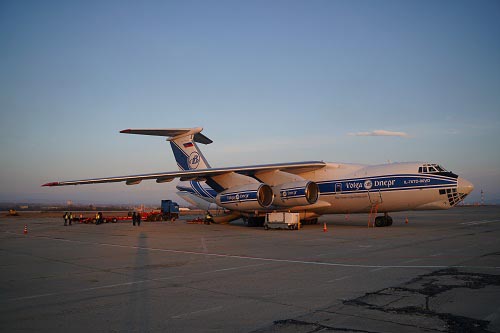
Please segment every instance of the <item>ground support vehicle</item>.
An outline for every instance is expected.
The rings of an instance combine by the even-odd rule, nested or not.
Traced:
[[[160,211],[154,211],[146,214],[146,216],[142,215],[142,219],[148,221],[174,221],[179,218],[179,205],[171,200],[161,200],[161,207]]]
[[[19,213],[14,209],[9,209],[9,211],[7,215],[8,216],[19,216]]]
[[[103,216],[103,223],[110,223],[108,222],[114,223],[122,221],[131,221],[132,219],[130,214],[126,216],[111,216],[113,215],[107,216]],[[95,224],[96,222],[96,218],[97,217],[94,216],[90,217],[73,217],[71,221],[77,223],[83,223],[87,224],[90,223]]]
[[[270,213],[267,213],[264,225],[265,230],[272,229],[283,229],[298,230],[300,227],[300,213],[280,212],[274,212]]]

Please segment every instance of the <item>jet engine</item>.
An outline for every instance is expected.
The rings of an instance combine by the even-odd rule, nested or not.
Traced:
[[[268,184],[256,183],[254,184],[249,184],[230,188],[220,193],[216,197],[216,203],[220,206],[232,210],[242,211],[247,210],[259,210],[267,208],[273,203],[274,195],[272,189]]]
[[[305,180],[296,182],[282,184],[273,187],[273,191],[275,195],[273,204],[276,206],[286,207],[299,206],[303,206],[312,204],[316,203],[319,197],[319,186],[314,182]]]

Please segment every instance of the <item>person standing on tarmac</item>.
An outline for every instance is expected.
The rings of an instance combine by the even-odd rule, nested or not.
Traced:
[[[205,218],[205,224],[206,224],[210,225],[209,224],[214,222],[212,214],[207,210],[207,212]]]
[[[137,217],[135,210],[132,215],[133,226],[135,226]]]
[[[65,212],[63,216],[64,220],[64,226],[67,226],[68,219],[69,215],[68,212]]]
[[[139,213],[137,213],[137,225],[140,226],[141,222],[141,214]]]
[[[69,219],[69,224],[71,227],[72,223],[72,219],[73,217],[71,212],[69,212],[68,221]]]

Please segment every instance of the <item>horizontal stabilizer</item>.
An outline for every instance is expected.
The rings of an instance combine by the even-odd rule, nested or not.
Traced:
[[[193,135],[193,141],[204,144],[209,144],[214,142],[200,132],[204,129],[200,127],[197,128],[185,128],[163,129],[127,129],[120,131],[120,133],[131,134],[158,136],[168,137],[170,141],[184,136]]]

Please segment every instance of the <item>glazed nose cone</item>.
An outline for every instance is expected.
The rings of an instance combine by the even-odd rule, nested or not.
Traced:
[[[467,195],[473,191],[474,187],[474,185],[469,181],[459,176],[457,184],[457,189],[459,194]]]

